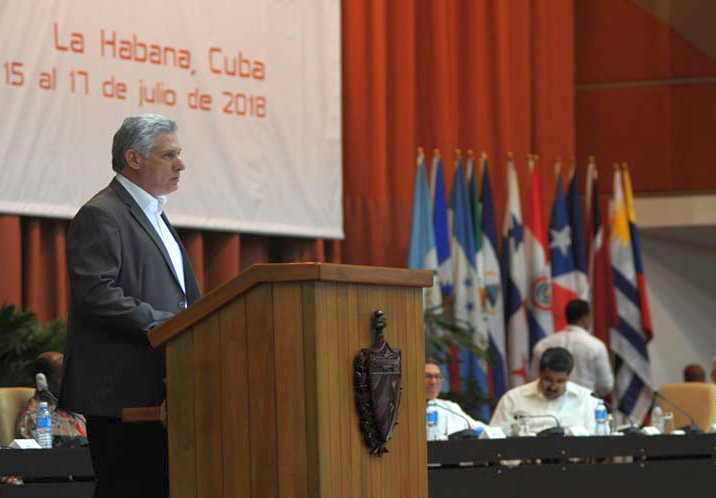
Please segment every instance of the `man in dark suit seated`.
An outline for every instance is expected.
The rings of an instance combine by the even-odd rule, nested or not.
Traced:
[[[114,136],[112,148],[112,168],[116,174],[110,184],[82,206],[70,224],[67,236],[67,265],[70,279],[71,297],[64,379],[59,406],[86,415],[88,436],[97,482],[96,497],[146,497],[159,498],[168,496],[167,435],[159,423],[130,424],[118,419],[123,407],[159,406],[165,397],[165,352],[152,349],[147,338],[148,331],[175,315],[199,297],[199,289],[186,253],[177,234],[163,213],[167,194],[177,190],[184,166],[175,122],[155,113],[126,118]]]

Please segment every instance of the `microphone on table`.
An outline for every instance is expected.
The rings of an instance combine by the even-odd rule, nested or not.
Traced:
[[[565,432],[559,421],[558,417],[552,414],[529,414],[523,411],[519,411],[514,414],[515,420],[532,419],[542,419],[547,418],[551,419],[555,422],[555,426],[550,427],[541,431],[536,434],[539,436],[564,436]]]
[[[703,432],[699,427],[695,420],[687,411],[670,399],[662,394],[660,391],[655,390],[653,394],[653,399],[660,398],[668,403],[675,408],[678,412],[687,417],[690,422],[691,423],[687,425],[677,429],[682,430],[687,433],[701,433]]]
[[[448,435],[448,439],[470,439],[478,437],[474,432],[474,431],[471,427],[470,421],[462,414],[449,408],[443,404],[439,404],[435,401],[435,405],[439,408],[444,410],[461,418],[466,424],[466,428]]]
[[[48,383],[46,377],[44,373],[37,373],[35,376],[36,389],[38,397],[41,401],[45,401],[49,403],[57,403],[57,398],[49,389]]]

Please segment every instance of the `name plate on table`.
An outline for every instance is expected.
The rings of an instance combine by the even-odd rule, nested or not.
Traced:
[[[645,435],[653,436],[654,435],[659,435],[662,433],[656,427],[652,426],[646,426],[641,429],[641,433]]]
[[[14,439],[9,446],[10,448],[17,449],[41,449],[41,447],[36,440],[32,439]]]
[[[485,426],[483,432],[480,434],[479,439],[505,439],[506,436],[502,428],[496,427]]]
[[[574,426],[566,428],[566,434],[570,436],[576,436],[580,437],[589,436],[591,435],[584,426],[578,425],[579,426]]]

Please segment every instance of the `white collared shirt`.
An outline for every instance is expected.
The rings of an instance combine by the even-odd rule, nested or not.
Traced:
[[[522,413],[534,416],[545,415],[551,415],[557,417],[562,427],[582,426],[590,432],[594,430],[595,418],[595,410],[599,400],[591,395],[591,391],[570,381],[567,382],[565,392],[558,398],[551,400],[544,397],[538,388],[538,380],[536,380],[510,390],[500,399],[490,422],[491,426],[501,427],[509,430],[516,421],[515,415]],[[555,422],[550,418],[532,418],[528,420],[530,429],[535,432],[554,426]]]
[[[144,213],[161,239],[169,255],[176,274],[178,278],[182,291],[186,292],[185,288],[184,273],[182,254],[179,245],[161,216],[162,212],[167,200],[167,196],[160,196],[156,197],[146,191],[122,175],[117,173],[116,179],[129,193]]]
[[[550,335],[542,339],[534,346],[530,371],[531,379],[537,379],[539,370],[539,360],[546,349],[554,347],[563,347],[571,353],[574,359],[574,368],[570,375],[570,380],[595,392],[601,396],[605,396],[612,391],[614,384],[614,377],[612,372],[607,349],[603,342],[592,335],[585,329],[576,325],[568,325],[564,330]]]
[[[462,410],[462,409],[457,403],[450,401],[437,398],[428,402],[429,404],[433,401],[438,413],[438,432],[440,436],[438,439],[447,440],[449,435],[467,429],[474,429],[478,427],[484,427],[485,424],[472,418]],[[426,402],[426,413],[430,406]]]

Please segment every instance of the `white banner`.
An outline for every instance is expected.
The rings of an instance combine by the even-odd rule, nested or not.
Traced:
[[[125,117],[146,112],[159,112],[177,121],[185,166],[179,191],[170,195],[166,210],[174,225],[197,228],[329,238],[342,238],[340,0],[137,0],[53,1],[3,0],[0,4],[0,107],[3,117],[0,127],[0,213],[72,218],[78,207],[111,181],[111,138]]]

